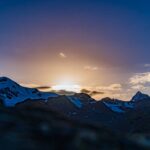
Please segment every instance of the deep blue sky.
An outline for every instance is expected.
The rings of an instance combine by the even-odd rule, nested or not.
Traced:
[[[47,81],[50,76],[50,71],[57,73],[63,74],[68,71],[71,74],[79,74],[84,76],[80,67],[88,65],[95,66],[103,69],[91,74],[91,79],[89,76],[86,80],[98,79],[94,82],[101,84],[108,81],[108,83],[117,82],[122,82],[126,81],[128,77],[134,73],[139,73],[150,70],[142,66],[150,63],[150,0],[0,0],[0,66],[1,74],[10,76],[22,82],[27,80],[36,82],[37,81],[41,83],[41,79],[32,78],[38,73],[43,72],[45,78],[44,83]],[[57,56],[61,51],[69,57],[66,62],[61,62]],[[101,73],[101,82],[98,78]],[[65,70],[60,71],[60,66]],[[107,76],[111,73],[111,77]],[[77,72],[74,71],[76,68]]]
[[[71,44],[68,42],[78,43],[82,43],[83,46],[88,45],[92,48],[89,53],[94,52],[99,58],[103,59],[103,54],[105,57],[112,55],[117,55],[115,56],[111,56],[112,62],[118,65],[119,61],[122,65],[127,58],[128,60],[127,65],[134,63],[136,64],[141,63],[149,63],[149,50],[150,46],[149,42],[150,28],[150,2],[145,0],[102,0],[96,1],[90,0],[82,1],[74,0],[76,1],[50,0],[7,0],[3,1],[0,2],[0,19],[1,17],[0,28],[1,33],[0,36],[0,42],[2,54],[6,56],[9,54],[16,55],[16,48],[21,50],[39,46],[42,42],[46,46],[48,46],[47,42],[49,42],[49,46],[55,39],[59,44],[62,38],[67,40],[71,38],[71,41],[66,41],[66,45]],[[101,52],[100,47],[106,49]],[[113,59],[118,59],[117,62]],[[101,57],[98,55],[102,55]]]

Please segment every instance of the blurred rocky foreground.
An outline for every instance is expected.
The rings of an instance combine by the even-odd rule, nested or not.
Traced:
[[[128,136],[116,134],[103,127],[97,126],[97,127],[89,124],[81,123],[68,119],[60,114],[53,111],[48,110],[38,107],[28,107],[22,108],[24,107],[6,108],[0,105],[0,148],[3,150],[11,149],[12,150],[58,150],[62,149],[69,150],[111,150],[133,150],[150,149],[149,144],[146,139],[145,135],[128,135]]]

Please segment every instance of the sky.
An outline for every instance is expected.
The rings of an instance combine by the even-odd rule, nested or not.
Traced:
[[[149,60],[150,52],[150,1],[148,0],[65,0],[0,0],[0,72],[1,76],[5,76],[9,77],[23,85],[30,86],[46,86],[55,87],[55,89],[59,89],[62,85],[66,85],[66,89],[75,88],[79,87],[89,93],[95,93],[95,97],[98,99],[102,97],[108,96],[125,100],[129,100],[134,93],[140,90],[150,95],[150,58]]]

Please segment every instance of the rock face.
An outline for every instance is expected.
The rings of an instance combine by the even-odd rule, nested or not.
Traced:
[[[76,150],[98,150],[96,149],[106,150],[127,149],[136,150],[147,149],[144,145],[135,143],[136,141],[127,138],[123,136],[118,135],[110,131],[105,128],[100,126],[98,127],[91,125],[83,123],[75,122],[69,119],[67,119],[62,115],[50,110],[46,110],[37,105],[32,106],[26,105],[26,107],[16,108],[4,108],[0,107],[0,116],[1,120],[0,129],[0,148],[7,150],[21,150],[19,149],[27,150],[25,149],[32,150],[61,150],[59,149],[66,150],[71,150],[69,149]]]

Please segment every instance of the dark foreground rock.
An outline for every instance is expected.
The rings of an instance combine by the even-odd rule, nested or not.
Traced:
[[[0,107],[0,148],[4,150],[10,149],[13,150],[58,150],[62,149],[67,150],[110,150],[120,150],[118,149],[125,150],[135,150],[148,149],[147,145],[143,145],[141,142],[136,143],[135,141],[121,135],[117,135],[103,127],[97,127],[92,125],[76,122],[69,120],[63,116],[53,111],[47,111],[42,108],[38,107],[14,108],[8,108]]]

